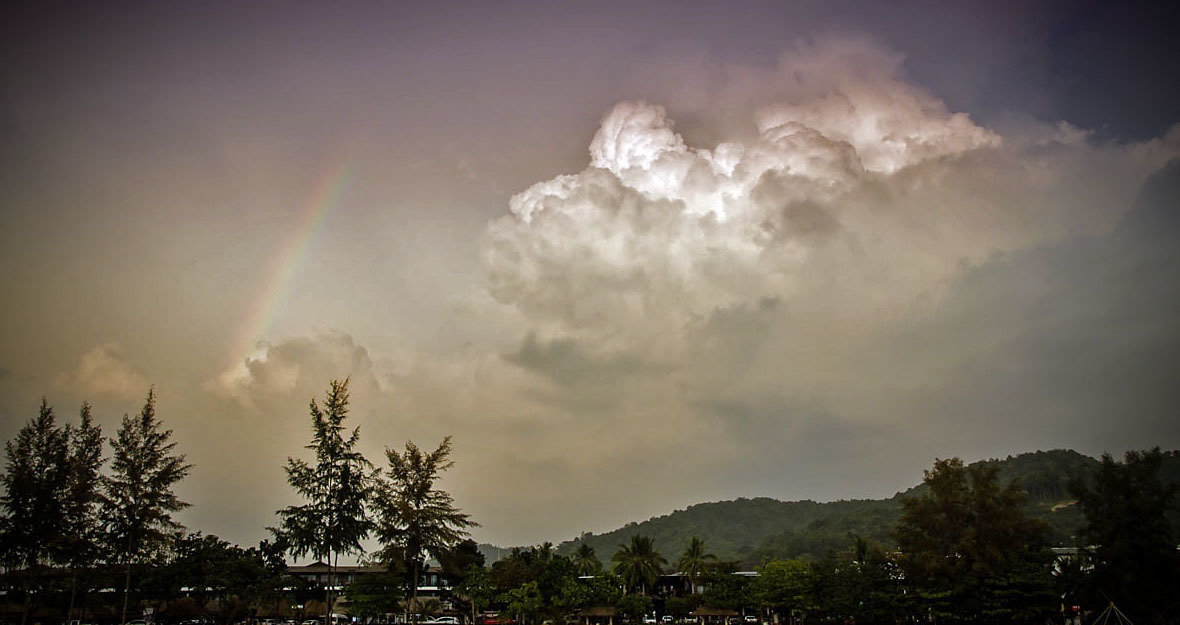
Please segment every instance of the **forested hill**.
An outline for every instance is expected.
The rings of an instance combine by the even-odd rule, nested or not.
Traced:
[[[848,546],[850,533],[887,544],[901,510],[901,498],[918,492],[925,486],[917,485],[888,499],[868,500],[846,500],[822,503],[811,501],[786,502],[768,498],[745,499],[699,504],[639,523],[630,523],[616,530],[598,535],[588,533],[577,539],[564,542],[556,548],[559,554],[569,555],[582,540],[594,548],[600,560],[607,564],[611,555],[635,533],[653,537],[657,550],[673,564],[692,536],[703,537],[709,550],[723,560],[736,560],[748,565],[759,563],[765,556],[790,557],[801,555],[819,556],[831,549],[842,549]],[[1051,523],[1057,542],[1067,545],[1083,518],[1073,504],[1067,487],[1072,478],[1088,476],[1098,465],[1098,460],[1069,450],[1036,451],[974,464],[998,465],[1001,483],[1017,481],[1031,494],[1027,505],[1030,514]],[[1163,476],[1166,481],[1180,482],[1180,453],[1168,452],[1164,459]]]

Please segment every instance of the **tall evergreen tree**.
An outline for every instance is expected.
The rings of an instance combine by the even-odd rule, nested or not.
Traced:
[[[6,468],[0,479],[6,491],[0,501],[3,512],[3,533],[4,559],[8,565],[23,569],[25,602],[22,612],[22,624],[26,621],[31,607],[31,598],[39,566],[51,560],[53,546],[65,528],[63,523],[68,469],[68,433],[56,424],[53,409],[43,397],[38,415],[19,430],[14,440],[6,443]]]
[[[81,407],[78,427],[66,427],[69,448],[67,477],[63,519],[64,531],[57,545],[58,559],[69,566],[71,575],[69,605],[66,618],[72,620],[79,572],[93,565],[100,555],[101,531],[98,510],[101,499],[102,478],[100,472],[103,462],[103,440],[101,428],[93,423],[90,404],[84,402]]]
[[[173,492],[174,485],[186,476],[191,469],[183,454],[173,454],[177,443],[171,440],[173,430],[162,430],[156,415],[154,389],[150,389],[141,411],[133,417],[125,415],[115,438],[111,439],[112,448],[111,473],[105,480],[105,493],[102,504],[107,536],[112,553],[125,569],[122,621],[126,620],[132,566],[165,544],[172,532],[183,528],[171,515],[189,506]]]
[[[369,535],[373,525],[367,516],[366,506],[372,491],[372,466],[356,448],[359,438],[359,426],[346,437],[344,422],[348,413],[348,379],[331,381],[322,409],[313,397],[309,406],[313,437],[306,448],[314,452],[314,463],[288,457],[286,471],[289,484],[307,503],[295,506],[289,506],[279,511],[280,527],[270,528],[285,551],[299,558],[309,554],[329,565],[329,578],[325,598],[325,610],[330,617],[335,568],[340,553],[364,553],[361,541]]]
[[[454,465],[449,458],[451,450],[451,439],[448,435],[434,452],[425,453],[411,441],[406,442],[404,454],[389,448],[385,452],[389,464],[386,478],[381,480],[375,499],[378,516],[377,536],[383,546],[383,559],[388,561],[397,558],[404,560],[411,575],[411,602],[417,615],[419,576],[428,554],[441,560],[450,548],[468,535],[467,529],[478,525],[456,507],[450,494],[436,487],[435,483],[443,471]]]

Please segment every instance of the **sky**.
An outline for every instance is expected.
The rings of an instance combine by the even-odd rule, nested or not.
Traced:
[[[307,457],[308,403],[337,378],[351,378],[351,423],[360,426],[362,451],[380,467],[383,448],[453,439],[455,465],[440,483],[479,524],[473,537],[504,546],[564,540],[706,501],[758,496],[820,500],[889,496],[917,482],[936,457],[971,460],[1068,447],[1090,454],[1180,445],[1180,247],[1180,69],[1172,62],[1177,11],[1147,3],[1040,2],[156,3],[36,3],[4,8],[0,51],[0,436],[8,440],[46,397],[65,421],[87,400],[107,435],[156,388],[158,414],[194,468],[176,490],[192,506],[178,516],[190,528],[248,545],[265,538],[279,508],[297,503],[282,470],[287,457]]]

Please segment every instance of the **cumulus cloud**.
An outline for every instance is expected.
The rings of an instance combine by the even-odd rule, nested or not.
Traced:
[[[743,130],[699,146],[673,122],[683,102],[622,101],[607,112],[591,141],[585,169],[538,182],[511,198],[507,212],[487,225],[480,249],[487,293],[466,298],[451,349],[372,352],[347,333],[327,333],[267,343],[206,387],[250,427],[277,441],[269,457],[248,460],[270,470],[281,492],[281,461],[305,442],[306,402],[334,378],[352,376],[354,413],[370,458],[410,438],[425,445],[453,433],[457,466],[447,484],[463,507],[483,522],[481,537],[509,543],[561,538],[702,500],[761,495],[784,497],[881,496],[914,483],[933,455],[984,455],[1105,440],[1140,446],[1176,430],[1160,424],[1177,337],[1174,307],[1145,305],[1144,293],[1163,293],[1177,265],[1143,256],[1145,236],[1112,234],[1159,219],[1124,215],[1146,177],[1180,152],[1180,133],[1136,144],[1096,144],[1085,129],[1032,121],[1006,129],[986,128],[906,80],[900,56],[860,42],[832,42],[796,47],[770,69],[741,71],[718,96],[724,102],[743,92]],[[1123,404],[1140,410],[1121,439],[1103,416]],[[716,128],[740,127],[727,114]]]
[[[380,393],[380,387],[367,349],[356,343],[350,335],[340,332],[324,332],[312,336],[291,338],[274,343],[263,342],[239,365],[225,371],[206,385],[206,389],[223,399],[230,400],[255,412],[291,397],[297,397],[301,401],[320,395],[329,380],[349,378],[353,394],[370,395]]]
[[[677,330],[724,307],[774,297],[793,307],[849,291],[868,313],[933,294],[966,263],[980,262],[998,251],[1018,249],[1057,238],[1110,228],[1143,178],[1176,152],[1176,140],[1125,146],[1092,146],[1077,129],[1042,126],[1009,139],[981,126],[901,78],[901,57],[861,43],[828,42],[786,54],[768,79],[778,100],[759,107],[751,121],[758,135],[750,141],[724,141],[710,148],[688,145],[663,106],[639,101],[618,103],[606,116],[590,145],[590,168],[536,184],[511,199],[510,214],[489,225],[482,253],[489,291],[498,301],[516,307],[546,332],[593,334],[596,340],[651,338]]]
[[[812,458],[848,444],[870,458],[905,448],[918,453],[937,438],[940,453],[988,453],[997,448],[1070,444],[1052,436],[1062,424],[1099,423],[1098,413],[1074,400],[1073,385],[1107,390],[1106,408],[1130,397],[1080,369],[1108,370],[1137,350],[1087,350],[1083,365],[1053,347],[1077,344],[1094,332],[1124,336],[1134,324],[1122,317],[1085,316],[1079,310],[1126,310],[1119,302],[1140,298],[1146,277],[1110,272],[1110,258],[1125,258],[1137,245],[1094,245],[1118,229],[1144,180],[1180,152],[1180,131],[1139,144],[1098,143],[1082,128],[1026,120],[1002,131],[982,126],[905,79],[902,57],[859,40],[798,45],[770,69],[740,71],[718,91],[721,103],[741,100],[747,129],[708,146],[693,145],[672,121],[677,102],[622,101],[607,112],[589,146],[588,168],[534,184],[511,199],[508,213],[488,224],[481,251],[488,293],[521,318],[530,331],[503,360],[534,377],[535,397],[642,440],[647,454],[671,462],[687,448],[719,467],[741,461],[766,470],[766,482],[785,495],[778,473],[784,452]],[[1170,345],[1175,333],[1174,315],[1153,308],[1151,340]],[[1158,416],[1144,416],[1128,441],[1142,439]],[[984,425],[1024,423],[1028,438]],[[668,445],[668,432],[694,432],[675,446]],[[1163,386],[1152,386],[1151,404],[1163,406]],[[1130,293],[1108,288],[1107,281],[1127,283]],[[1175,275],[1173,265],[1151,275]],[[715,125],[734,129],[731,118]]]
[[[127,398],[138,396],[146,393],[149,383],[146,377],[135,369],[133,365],[126,360],[125,351],[119,343],[110,342],[95,347],[81,356],[78,365],[73,371],[59,376],[56,384],[61,388],[77,392],[83,395],[108,395]]]

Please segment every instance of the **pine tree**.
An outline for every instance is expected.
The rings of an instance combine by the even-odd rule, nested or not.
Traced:
[[[79,571],[90,567],[99,558],[101,533],[98,510],[101,497],[101,467],[103,463],[103,440],[101,428],[93,423],[90,403],[82,403],[77,427],[66,426],[69,447],[67,479],[63,521],[65,529],[57,546],[60,561],[69,565],[71,576],[70,600],[66,619],[72,619]]]
[[[172,487],[189,473],[191,465],[185,463],[185,455],[172,454],[177,444],[171,440],[172,430],[161,430],[161,424],[156,418],[154,389],[150,389],[143,407],[135,417],[125,415],[115,438],[111,439],[112,448],[111,475],[104,480],[103,515],[107,524],[106,535],[115,558],[125,566],[125,585],[121,620],[126,623],[126,617],[132,565],[165,544],[171,532],[179,531],[184,527],[172,518],[172,514],[190,506],[175,495]]]
[[[361,542],[372,531],[372,522],[367,518],[366,507],[372,488],[372,466],[356,448],[359,437],[359,426],[346,439],[344,424],[348,411],[348,379],[343,381],[333,380],[325,396],[322,410],[313,397],[310,404],[313,437],[306,447],[315,453],[314,464],[288,457],[286,469],[289,485],[308,502],[298,506],[289,506],[279,511],[280,527],[271,529],[283,550],[299,558],[309,553],[330,566],[325,609],[330,618],[334,570],[339,553],[363,553]]]
[[[21,623],[25,623],[31,607],[31,598],[39,567],[51,559],[53,545],[64,530],[63,519],[68,458],[68,433],[56,425],[53,409],[43,397],[38,415],[18,431],[15,440],[6,443],[6,468],[1,478],[5,491],[0,503],[4,513],[3,522],[4,559],[7,565],[23,568],[25,599]]]
[[[412,442],[407,440],[404,453],[387,448],[385,452],[389,463],[388,478],[381,482],[376,494],[376,504],[378,515],[378,537],[384,547],[383,558],[388,561],[394,558],[403,559],[411,573],[411,603],[417,615],[419,576],[427,554],[442,560],[450,548],[468,535],[467,529],[478,525],[455,507],[450,494],[435,487],[435,482],[443,471],[454,465],[449,458],[451,447],[449,435],[434,452],[425,453]]]

